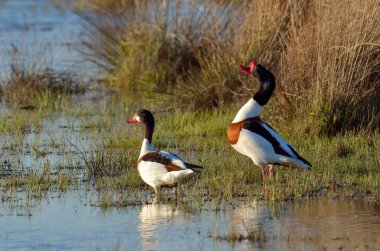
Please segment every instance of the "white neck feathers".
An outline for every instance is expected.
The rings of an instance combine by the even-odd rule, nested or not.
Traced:
[[[139,158],[140,158],[144,155],[151,151],[155,151],[155,149],[153,145],[146,139],[144,138],[141,148]]]
[[[232,122],[232,123],[236,123],[244,120],[248,118],[251,118],[259,116],[261,112],[263,107],[252,98],[240,109]]]

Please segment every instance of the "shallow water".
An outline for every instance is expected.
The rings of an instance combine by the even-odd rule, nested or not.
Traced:
[[[60,71],[67,71],[72,72],[75,67],[75,75],[78,75],[85,79],[90,77],[94,65],[84,61],[82,56],[78,51],[78,47],[83,30],[81,18],[70,10],[65,7],[70,1],[32,0],[12,0],[10,1],[0,1],[0,55],[2,55],[0,62],[0,77],[5,80],[9,75],[10,70],[9,65],[12,61],[13,49],[12,45],[18,49],[23,60],[22,64],[30,67],[35,64],[39,67],[48,67]],[[61,9],[58,4],[62,4]]]
[[[241,201],[225,202],[217,207],[212,203],[207,203],[199,209],[197,205],[150,204],[141,206],[132,206],[121,209],[112,208],[105,211],[98,207],[90,206],[98,203],[99,195],[95,192],[72,190],[60,194],[50,191],[47,197],[40,200],[26,199],[25,191],[10,193],[4,190],[0,197],[0,250],[92,250],[96,249],[109,250],[267,250],[380,250],[380,205],[362,201],[346,201],[321,199],[295,203],[270,203]],[[76,15],[66,9],[55,9],[52,0],[18,0],[0,1],[0,53],[3,57],[0,61],[0,75],[5,74],[9,63],[4,56],[9,54],[11,42],[28,50],[38,50],[44,48],[51,52],[51,66],[56,69],[63,69],[82,59],[73,48],[81,31],[80,20]],[[65,116],[44,119],[41,130],[23,133],[19,139],[15,139],[13,135],[2,135],[0,142],[2,149],[0,161],[12,171],[13,166],[22,167],[24,173],[31,169],[41,170],[45,163],[49,162],[53,172],[55,167],[81,161],[73,144],[86,151],[93,142],[87,134],[79,132],[84,125],[77,119]],[[89,102],[89,107],[106,100],[97,96]],[[37,156],[35,148],[47,154],[42,156]],[[86,66],[81,64],[80,70],[86,72]],[[247,238],[256,235],[253,239]]]
[[[0,212],[0,250],[7,250],[93,250],[97,247],[101,250],[119,249],[126,250],[285,250],[380,250],[380,205],[361,201],[338,201],[321,199],[307,202],[274,204],[258,202],[247,203],[237,201],[221,206],[221,210],[212,210],[213,206],[207,203],[200,211],[170,204],[151,204],[127,207],[123,209],[112,209],[105,211],[97,207],[89,206],[90,196],[71,194],[60,198],[52,198],[43,201],[28,214],[24,215],[3,208]],[[263,238],[251,241],[246,239],[233,241],[226,238],[232,232],[246,236],[248,232],[260,233]]]
[[[48,164],[53,173],[59,168],[65,168],[83,165],[83,160],[78,151],[87,152],[92,144],[89,133],[82,133],[81,129],[86,124],[79,119],[64,115],[58,115],[51,117],[41,119],[41,128],[36,131],[32,129],[17,136],[12,134],[0,136],[1,155],[0,158],[0,176],[10,174],[21,173],[25,174],[32,170],[42,171],[44,166]],[[0,113],[4,110],[1,108]]]

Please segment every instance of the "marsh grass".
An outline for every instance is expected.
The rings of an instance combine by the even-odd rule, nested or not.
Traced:
[[[153,92],[160,93],[161,98],[165,94],[170,101],[174,98],[173,94],[181,94],[181,98],[197,98],[196,94],[202,94],[204,90],[197,92],[193,85],[202,75],[201,64],[213,71],[210,61],[219,59],[223,43],[232,37],[241,17],[232,8],[241,8],[227,1],[220,1],[216,3],[212,1],[184,1],[179,0],[162,2],[146,1],[127,3],[127,9],[119,8],[111,10],[104,8],[102,14],[85,12],[80,13],[87,22],[89,32],[84,42],[84,54],[111,73],[112,75],[108,82],[111,87],[127,88],[133,92],[143,91],[144,95],[149,95]],[[205,106],[215,106],[219,101],[217,95],[221,95],[226,98],[218,83],[214,89],[204,85],[204,89],[209,89],[208,93],[216,96],[209,101],[207,96],[202,98]],[[227,67],[218,67],[215,71],[231,72]],[[119,1],[119,5],[123,5],[124,1]],[[97,5],[101,9],[103,5]]]
[[[0,178],[0,190],[6,193],[14,194],[13,198],[18,196],[16,194],[24,193],[25,199],[25,203],[31,203],[33,199],[39,200],[45,198],[53,191],[61,193],[78,186],[78,177],[73,173],[61,171],[56,172],[52,172],[49,162],[46,162],[42,170],[33,169],[26,173],[20,172],[5,176]]]
[[[333,135],[350,131],[369,131],[379,126],[379,112],[380,33],[378,28],[380,6],[378,0],[363,1],[302,1],[298,0],[249,2],[223,1],[190,1],[172,0],[159,2],[145,1],[119,1],[92,2],[97,11],[83,12],[89,31],[88,37],[84,42],[84,53],[103,67],[109,72],[108,87],[126,89],[135,94],[139,92],[145,97],[158,97],[173,107],[191,108],[195,111],[216,107],[223,107],[252,95],[257,85],[253,79],[244,76],[238,69],[238,64],[246,64],[253,59],[265,65],[276,74],[278,85],[272,108],[278,115],[279,121],[306,122],[301,131],[324,135]]]
[[[133,7],[135,1],[133,0],[106,0],[108,1],[100,0],[77,0],[79,1],[75,1],[73,6],[75,9],[84,11],[87,10],[102,12],[107,11],[122,11],[126,9],[128,7]]]
[[[182,184],[177,200],[179,203],[204,205],[208,201],[215,201],[214,211],[218,209],[223,202],[237,197],[249,200],[266,200],[270,201],[303,200],[323,196],[350,199],[362,198],[380,201],[380,155],[380,133],[362,134],[347,133],[343,136],[331,137],[322,137],[314,135],[305,135],[284,123],[276,123],[277,119],[269,112],[264,114],[263,118],[291,143],[298,152],[312,163],[313,167],[311,171],[307,171],[282,167],[277,167],[274,179],[262,186],[261,172],[250,159],[237,153],[229,144],[226,135],[227,126],[235,114],[235,108],[225,108],[195,113],[179,110],[175,112],[154,112],[156,120],[156,128],[153,138],[153,143],[158,149],[172,151],[190,162],[203,166],[202,173],[193,180]],[[130,110],[126,116],[120,116],[123,112],[117,109],[103,109],[90,111],[103,116],[83,116],[72,132],[77,133],[80,138],[88,138],[90,143],[70,143],[70,166],[53,166],[48,162],[39,168],[19,172],[7,173],[7,163],[1,166],[0,186],[3,191],[28,190],[30,198],[42,198],[55,191],[65,192],[83,186],[96,193],[96,198],[91,204],[102,208],[115,207],[122,207],[150,202],[154,195],[154,190],[143,182],[135,168],[144,133],[141,124],[125,126],[125,117],[130,117],[135,113]],[[47,150],[37,144],[29,148],[35,159]],[[173,198],[170,190],[163,189],[161,202],[172,202]],[[45,144],[57,147],[59,151],[66,147],[56,139],[51,139]],[[10,127],[0,133],[12,138],[12,131],[22,127]],[[22,124],[26,124],[36,111],[22,115]],[[23,141],[21,138],[19,143],[8,146],[17,149]],[[76,114],[91,114],[82,110]],[[67,124],[75,124],[70,117]]]
[[[347,134],[343,137],[326,138],[314,137],[304,137],[288,131],[281,132],[287,128],[277,128],[300,153],[314,165],[310,172],[302,170],[282,167],[275,168],[277,172],[273,181],[268,183],[263,191],[260,169],[253,164],[251,160],[235,152],[229,144],[226,138],[226,121],[232,118],[229,111],[221,112],[203,112],[196,115],[171,116],[160,125],[158,122],[156,139],[164,140],[164,133],[161,137],[160,131],[165,132],[168,128],[173,135],[180,135],[175,138],[175,143],[171,143],[171,138],[164,145],[172,145],[169,150],[173,149],[187,160],[206,166],[199,178],[194,183],[187,185],[184,192],[187,196],[202,197],[214,197],[231,198],[237,196],[244,196],[275,200],[300,199],[322,195],[324,187],[329,191],[339,190],[339,187],[354,191],[355,190],[368,191],[368,196],[378,201],[379,175],[379,160],[377,143],[380,139],[378,134],[366,135]],[[189,130],[188,134],[193,137],[180,137],[185,130]],[[168,124],[179,125],[170,127]]]
[[[29,133],[32,131],[37,132],[41,131],[43,122],[42,121],[42,116],[39,114],[31,114],[25,111],[21,111],[15,114],[13,111],[4,111],[2,116],[0,118],[0,132],[4,134],[24,134]]]
[[[255,230],[247,231],[247,234],[244,234],[231,230],[227,235],[214,237],[217,240],[222,240],[234,243],[235,242],[249,241],[250,242],[260,247],[263,247],[267,241],[267,238],[264,230],[260,229],[259,230]]]
[[[38,170],[33,170],[26,174],[15,174],[5,177],[0,177],[0,200],[5,207],[9,209],[18,216],[33,216],[32,212],[41,207],[41,203],[45,200],[55,197],[60,197],[64,195],[69,191],[75,191],[80,187],[78,183],[78,177],[71,173],[65,173],[61,172],[57,173],[47,173],[46,165],[43,174]]]
[[[101,177],[110,177],[119,176],[121,182],[123,178],[124,170],[128,170],[133,168],[134,166],[136,151],[134,149],[118,147],[114,145],[109,145],[103,144],[92,146],[91,145],[89,150],[80,149],[77,145],[71,144],[78,152],[85,165],[89,178],[93,179]],[[101,182],[103,186],[106,184]]]
[[[238,197],[260,200],[280,201],[289,200],[303,200],[323,196],[333,198],[337,196],[346,199],[356,199],[363,198],[378,201],[379,197],[380,160],[378,155],[379,149],[380,137],[378,133],[367,135],[347,134],[343,137],[306,137],[289,132],[285,125],[274,127],[280,133],[291,143],[298,152],[312,163],[313,167],[311,171],[281,167],[276,167],[276,173],[274,179],[263,186],[260,169],[253,164],[251,160],[233,150],[226,138],[226,126],[233,117],[232,111],[222,109],[218,111],[206,111],[195,114],[191,112],[168,114],[162,113],[156,114],[157,126],[153,139],[153,143],[158,149],[172,151],[188,161],[204,166],[203,172],[194,179],[181,185],[178,201],[203,204],[207,201],[212,200],[223,201]],[[143,183],[135,167],[143,135],[143,130],[137,126],[132,128],[127,127],[125,133],[117,133],[108,135],[109,143],[102,146],[101,151],[112,153],[110,158],[103,158],[105,162],[101,165],[108,170],[112,170],[112,165],[118,166],[117,171],[109,175],[98,175],[95,184],[97,189],[102,195],[99,199],[98,205],[102,207],[128,205],[133,200],[132,204],[139,200],[148,201],[154,194],[153,189]],[[170,191],[163,189],[163,202],[170,202],[172,198]]]
[[[39,108],[59,108],[66,103],[70,95],[84,92],[85,86],[70,71],[59,72],[50,68],[43,63],[46,56],[43,52],[39,52],[34,55],[28,55],[31,53],[25,52],[13,45],[9,65],[10,68],[7,79],[4,79],[1,87],[2,101],[10,106],[27,110]]]

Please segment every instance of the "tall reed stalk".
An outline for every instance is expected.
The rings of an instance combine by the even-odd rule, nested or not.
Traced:
[[[12,49],[10,54],[9,63],[10,68],[7,75],[4,79],[0,79],[1,86],[0,87],[1,100],[9,106],[25,109],[50,106],[54,106],[58,104],[71,94],[84,92],[85,88],[72,72],[66,71],[57,71],[50,68],[44,62],[46,55],[44,50],[36,53],[31,53],[27,50],[23,50],[12,44]]]
[[[369,129],[377,126],[380,115],[380,31],[378,27],[380,21],[380,0],[371,0],[364,2],[357,0],[345,0],[341,1],[291,0],[282,1],[268,0],[251,2],[247,1],[178,0],[146,1],[114,1],[106,8],[80,12],[89,26],[83,49],[86,54],[109,72],[109,86],[147,95],[159,96],[175,106],[190,108],[194,110],[223,106],[232,102],[244,102],[257,86],[256,81],[241,74],[237,67],[239,63],[247,63],[253,59],[263,64],[275,73],[278,83],[277,93],[270,104],[280,120],[306,121],[305,129],[316,133],[329,134],[341,133],[350,130]],[[109,6],[117,6],[116,10]]]

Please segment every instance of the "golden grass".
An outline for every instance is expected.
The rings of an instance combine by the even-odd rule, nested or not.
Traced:
[[[9,73],[9,77],[2,83],[1,92],[2,100],[9,106],[28,110],[30,109],[52,107],[58,106],[65,101],[70,94],[82,92],[84,91],[84,86],[69,72],[57,72],[44,65],[43,61],[45,58],[44,52],[39,52],[32,55],[26,51],[21,50],[13,45],[9,64],[10,68]]]
[[[257,11],[263,15],[271,10],[280,10],[273,13],[281,13],[279,18],[275,15],[267,20],[268,16],[256,18],[257,22],[248,27],[253,27],[252,34],[260,34],[260,29],[266,26],[259,21],[270,24],[268,29],[276,31],[257,37],[253,35],[251,41],[243,41],[252,45],[257,55],[275,71],[279,85],[277,94],[278,108],[285,114],[293,118],[295,114],[306,114],[315,128],[321,132],[330,134],[364,126],[373,126],[372,119],[380,111],[379,103],[374,101],[379,99],[380,77],[380,31],[376,27],[380,20],[377,14],[380,10],[379,0],[368,1],[364,3],[360,1],[305,1],[289,0],[289,1],[267,5],[261,1]]]
[[[125,89],[131,92],[143,92],[144,97],[152,97],[154,93],[176,107],[184,107],[198,110],[213,107],[220,107],[246,98],[252,95],[257,85],[253,79],[244,76],[238,69],[238,63],[246,63],[254,59],[271,69],[276,74],[278,85],[276,95],[271,103],[280,116],[279,121],[306,120],[305,131],[326,134],[340,133],[349,130],[366,130],[374,128],[379,124],[380,105],[378,101],[380,93],[380,30],[378,29],[380,6],[379,0],[369,0],[364,3],[358,0],[333,2],[334,1],[296,0],[278,1],[272,0],[258,1],[253,4],[249,2],[221,1],[189,1],[174,0],[160,2],[142,1],[121,13],[98,5],[107,15],[83,14],[89,25],[89,37],[84,43],[85,52],[110,72],[108,84],[114,88]],[[106,1],[114,6],[115,1]]]

